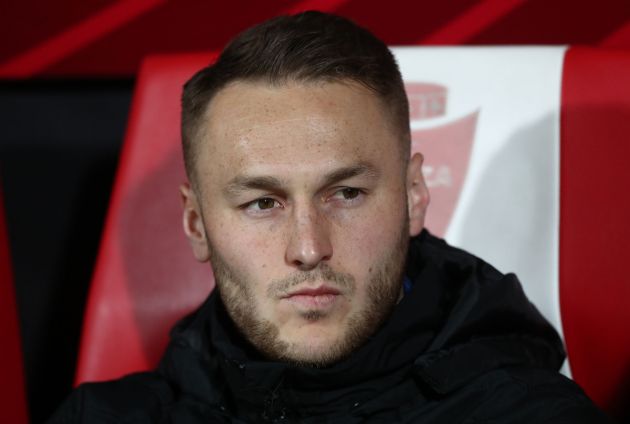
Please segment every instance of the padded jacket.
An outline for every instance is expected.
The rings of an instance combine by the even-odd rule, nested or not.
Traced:
[[[217,294],[213,293],[197,311],[180,322],[172,331],[170,343],[156,371],[134,374],[115,381],[80,385],[51,419],[50,423],[324,423],[468,423],[606,423],[609,419],[598,410],[575,383],[557,372],[564,359],[562,343],[556,332],[526,298],[514,274],[503,275],[485,262],[424,232],[411,240],[406,271],[407,277],[413,284],[387,320],[366,343],[346,359],[327,368],[308,368],[264,360],[236,331]]]

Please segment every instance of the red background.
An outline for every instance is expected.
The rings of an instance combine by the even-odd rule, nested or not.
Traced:
[[[571,0],[465,0],[431,1],[393,0],[388,1],[342,0],[263,1],[157,0],[69,0],[50,2],[32,1],[6,2],[0,8],[0,54],[0,77],[9,78],[44,77],[129,77],[134,75],[142,58],[145,54],[219,49],[240,30],[275,15],[309,9],[318,9],[344,15],[369,28],[390,45],[453,44],[583,44],[630,48],[630,3],[626,0],[579,1]]]

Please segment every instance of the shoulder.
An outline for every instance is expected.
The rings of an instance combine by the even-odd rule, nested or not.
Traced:
[[[515,278],[513,274],[505,275],[480,258],[462,249],[449,245],[446,241],[431,234],[425,228],[420,235],[411,239],[408,260],[409,272],[413,274],[430,264],[440,270],[440,274],[452,281],[460,281],[474,279],[482,283],[491,283],[503,282],[506,278],[510,279]]]
[[[130,375],[121,379],[107,382],[81,384],[67,399],[49,421],[49,424],[93,423],[100,424],[139,423],[137,424],[160,422],[163,409],[172,402],[173,393],[167,382],[156,373],[140,373]]]
[[[486,395],[474,413],[465,423],[501,423],[506,422],[523,423],[584,424],[611,423],[610,419],[596,407],[576,383],[559,373],[550,370],[516,367],[518,368],[497,370],[482,377],[479,382],[484,388]]]

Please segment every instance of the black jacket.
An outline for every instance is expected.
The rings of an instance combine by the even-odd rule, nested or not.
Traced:
[[[347,359],[328,368],[302,368],[264,360],[235,330],[217,295],[212,294],[198,311],[184,320],[173,330],[171,342],[157,370],[153,372],[135,374],[116,381],[81,385],[53,417],[51,423],[258,423],[266,422],[307,423],[508,423],[598,423],[609,422],[575,384],[557,372],[565,356],[559,336],[526,298],[516,277],[512,274],[504,275],[474,256],[450,246],[425,232],[410,243],[407,273],[413,284],[387,321],[368,342]]]

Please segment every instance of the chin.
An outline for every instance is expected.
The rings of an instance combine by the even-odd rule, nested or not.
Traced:
[[[288,349],[283,354],[281,360],[301,366],[316,367],[326,367],[338,362],[349,355],[354,348],[348,344],[346,339],[337,334],[334,335],[328,334],[322,328],[315,331],[310,331],[302,335],[299,340],[287,340]]]
[[[330,349],[326,348],[313,348],[300,346],[287,352],[285,357],[280,359],[285,362],[303,367],[322,368],[327,367],[343,359],[346,355],[339,355],[332,353]]]

